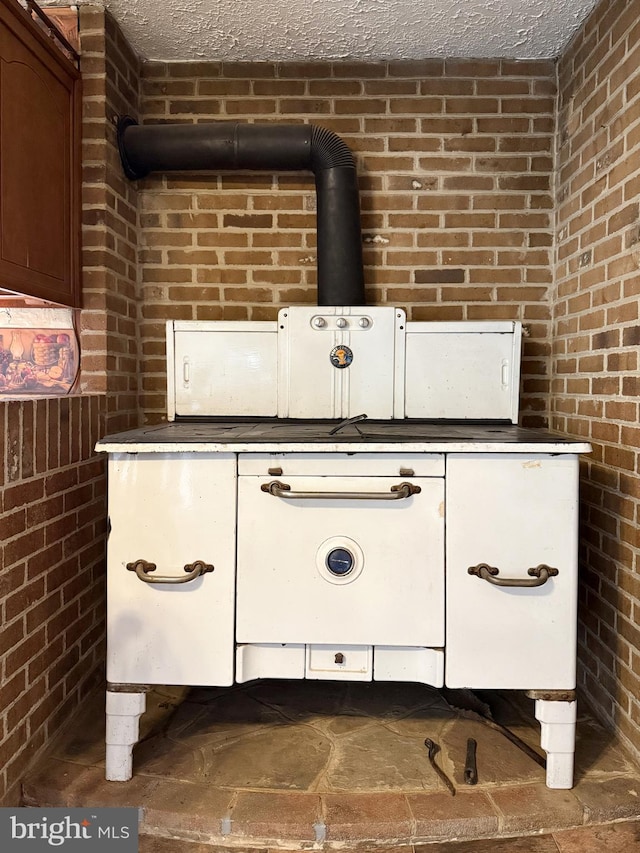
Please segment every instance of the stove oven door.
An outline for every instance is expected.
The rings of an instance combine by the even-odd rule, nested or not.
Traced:
[[[109,462],[109,513],[111,529],[108,542],[107,588],[107,677],[110,682],[139,684],[212,685],[224,686],[233,683],[233,633],[235,566],[235,502],[236,462],[234,453],[155,452],[111,454]]]
[[[283,475],[266,476],[267,463],[239,457],[237,613],[236,638],[239,643],[307,644],[320,644],[331,649],[337,646],[438,647],[444,645],[444,481],[442,476],[418,476],[419,469],[389,455],[367,454],[367,461],[343,454],[313,460],[313,454],[287,455],[281,462]],[[441,458],[423,456],[419,462],[429,473],[440,474],[443,464]],[[311,651],[322,657],[322,648]]]
[[[574,454],[450,454],[447,464],[447,611],[446,684],[452,688],[568,690],[575,688],[578,549],[578,457]]]

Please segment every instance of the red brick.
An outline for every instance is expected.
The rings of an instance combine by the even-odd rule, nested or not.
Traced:
[[[25,532],[8,542],[4,543],[4,561],[5,567],[14,564],[42,548],[44,544],[44,531],[40,529]]]

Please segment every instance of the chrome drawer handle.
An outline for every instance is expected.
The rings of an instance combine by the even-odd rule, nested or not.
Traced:
[[[421,487],[405,482],[391,487],[388,492],[361,492],[297,491],[291,490],[291,485],[278,481],[273,481],[261,485],[261,490],[274,496],[289,499],[347,499],[370,500],[388,500],[393,501],[408,498],[413,495],[421,493]]]
[[[479,564],[468,568],[468,573],[476,576],[494,585],[505,587],[522,587],[527,588],[538,587],[544,585],[550,577],[558,576],[558,569],[541,564],[536,567],[529,568],[527,571],[532,578],[531,580],[516,578],[498,578],[499,569],[484,563]]]
[[[183,576],[152,576],[148,573],[154,572],[157,568],[156,564],[142,559],[126,564],[127,570],[134,571],[139,579],[147,583],[158,584],[181,584],[186,583],[208,572],[214,572],[214,566],[203,561],[198,560],[191,564],[186,564],[183,570],[187,573]]]

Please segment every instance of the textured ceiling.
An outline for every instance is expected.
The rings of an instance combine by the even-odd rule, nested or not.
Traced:
[[[208,59],[234,61],[375,60],[441,57],[506,57],[524,59],[557,57],[598,0],[105,0],[104,5],[109,9],[138,53],[144,58],[166,60]],[[67,5],[63,2],[41,0],[41,5]]]

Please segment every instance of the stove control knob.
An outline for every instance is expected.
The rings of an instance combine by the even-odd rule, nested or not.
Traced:
[[[343,317],[338,317],[336,321],[336,326],[341,329],[342,329],[346,328],[348,324],[347,320]]]
[[[354,569],[354,557],[352,553],[345,548],[336,548],[329,552],[326,558],[326,563],[327,567],[331,573],[339,577],[349,574]]]
[[[319,317],[314,317],[312,321],[313,326],[319,329],[325,327],[326,325],[326,321],[323,317],[317,316]]]
[[[370,326],[370,322],[369,318],[365,317],[361,317],[359,320],[359,326],[364,329],[364,328],[368,328]]]

